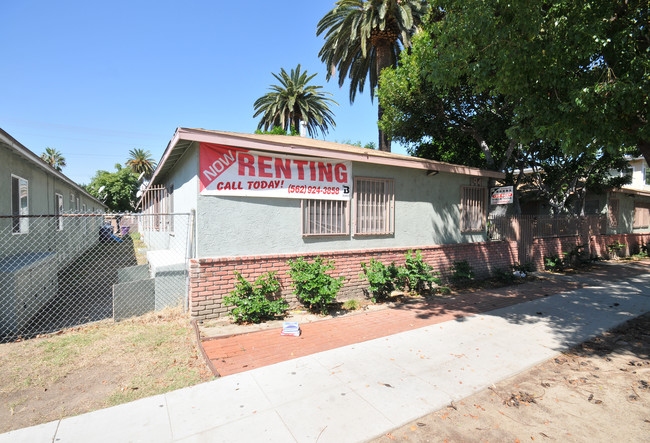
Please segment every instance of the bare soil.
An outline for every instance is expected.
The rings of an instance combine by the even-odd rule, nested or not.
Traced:
[[[644,442],[649,440],[650,432],[650,312],[546,362],[443,409],[407,424],[372,441],[377,442],[406,441],[423,442],[580,441],[609,441]]]
[[[0,432],[5,432],[103,408],[210,380],[212,376],[198,352],[194,332],[187,316],[179,310],[171,309],[116,323],[107,320],[25,341],[0,344]]]

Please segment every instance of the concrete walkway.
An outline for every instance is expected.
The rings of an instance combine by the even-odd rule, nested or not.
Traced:
[[[645,272],[619,281],[589,277],[589,286],[479,314],[472,315],[235,374],[196,386],[106,409],[0,435],[0,442],[33,442],[212,441],[345,442],[364,441],[445,406],[541,362],[578,343],[650,310],[650,274]]]

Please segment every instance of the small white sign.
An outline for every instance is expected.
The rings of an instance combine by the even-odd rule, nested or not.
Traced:
[[[508,204],[513,203],[513,186],[506,186],[504,187],[499,187],[491,188],[490,192],[491,198],[491,205]]]

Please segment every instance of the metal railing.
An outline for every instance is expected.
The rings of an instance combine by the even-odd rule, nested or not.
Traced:
[[[492,241],[507,240],[518,240],[522,237],[533,238],[546,238],[591,235],[605,235],[607,228],[607,217],[603,215],[571,216],[523,215],[519,216],[490,216],[488,220],[488,236]]]
[[[192,216],[188,214],[57,214],[37,216],[0,216],[0,341],[8,341],[50,332],[108,318],[118,320],[171,306],[187,305],[188,258],[191,250]],[[151,216],[163,221],[168,228],[164,230],[150,222]],[[20,232],[16,232],[16,223],[20,223]]]

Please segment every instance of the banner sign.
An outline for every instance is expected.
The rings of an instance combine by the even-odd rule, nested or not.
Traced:
[[[505,204],[509,204],[513,203],[513,186],[506,186],[504,187],[499,187],[491,188],[490,192],[491,198],[490,204],[493,205]]]
[[[208,143],[199,143],[199,154],[200,194],[207,195],[264,197],[336,200],[350,200],[352,184],[352,162],[320,158],[292,156],[274,153],[262,152]]]

